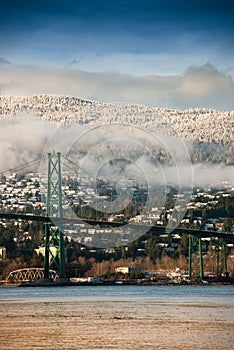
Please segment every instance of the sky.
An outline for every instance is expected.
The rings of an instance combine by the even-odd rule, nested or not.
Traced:
[[[221,1],[191,0],[98,0],[35,1],[29,0],[0,0],[0,94],[28,95],[40,93],[63,94],[107,102],[116,102],[139,103],[171,108],[181,108],[206,107],[225,110],[234,110],[234,2],[225,0]]]

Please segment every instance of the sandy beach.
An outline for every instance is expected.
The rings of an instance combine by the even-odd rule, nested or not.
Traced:
[[[234,307],[227,304],[186,302],[171,303],[154,301],[86,301],[64,302],[36,302],[32,303],[21,301],[12,301],[6,302],[2,301],[0,321],[1,326],[0,339],[0,349],[17,350],[35,349],[42,350],[80,349],[84,350],[103,349],[129,350],[156,349],[225,349],[229,350],[234,341]]]

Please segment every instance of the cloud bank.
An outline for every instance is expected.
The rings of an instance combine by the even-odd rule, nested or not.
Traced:
[[[24,117],[19,120],[0,120],[0,172],[4,172],[14,168],[28,163],[40,157],[44,147],[50,135],[53,131],[53,127],[47,122],[40,121],[33,119],[33,115],[32,117]]]
[[[105,102],[116,103],[120,102],[127,103],[135,103],[167,108],[185,109],[189,108],[202,107],[223,110],[234,110],[234,81],[231,76],[217,69],[212,65],[208,64],[198,67],[191,67],[187,69],[183,75],[171,76],[147,75],[149,76],[133,76],[111,72],[104,72],[100,73],[90,72],[86,72],[70,67],[57,69],[53,68],[21,67],[12,65],[9,66],[5,65],[0,65],[0,93],[3,95],[23,95],[46,94],[70,95],[82,98]]]
[[[75,172],[80,165],[85,172],[96,176],[100,166],[106,164],[109,147],[109,142],[103,150],[102,155],[99,155],[99,149],[92,144],[92,141],[101,146],[106,136],[105,130],[103,135],[97,133],[97,140],[90,138],[88,132],[86,137],[86,129],[72,126],[68,128],[57,128],[50,123],[34,119],[34,116],[26,117],[23,116],[21,119],[13,120],[6,119],[0,120],[0,173],[7,171],[11,169],[28,163],[39,158],[43,159],[41,166],[47,166],[47,151],[52,151],[55,149],[65,155],[75,140],[80,140],[84,147],[85,153],[88,152],[86,156],[76,151],[75,155],[69,153],[69,159],[72,159],[77,165],[74,170]],[[183,161],[184,158],[180,156],[180,148],[176,146],[179,153],[177,156],[178,163],[171,166],[156,163],[149,157],[141,156],[139,152],[139,158],[129,158],[133,163],[126,162],[121,169],[121,174],[132,175],[140,181],[147,179],[148,184],[153,185],[165,185],[178,184],[178,177],[181,186],[187,185],[209,186],[207,185],[220,186],[223,181],[228,181],[233,182],[234,170],[234,166],[227,166],[220,164],[192,164]],[[117,175],[119,164],[114,162],[113,167],[104,167],[106,175]],[[94,162],[90,152],[93,148],[97,154]],[[114,148],[113,158],[110,152],[110,159],[119,159],[119,153],[116,155]],[[35,170],[39,170],[39,164],[38,164]],[[123,159],[127,158],[123,153]]]

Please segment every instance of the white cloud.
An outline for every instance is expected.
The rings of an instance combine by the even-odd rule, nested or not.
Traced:
[[[40,157],[42,151],[49,137],[53,130],[52,125],[47,122],[35,120],[34,114],[26,117],[22,115],[21,119],[10,120],[4,119],[0,120],[0,171],[3,172],[23,164],[27,164],[27,163]]]
[[[192,67],[187,70],[177,90],[175,98],[175,102],[179,103],[189,104],[192,106],[196,105],[200,107],[206,105],[210,106],[214,108],[223,109],[234,109],[233,97],[234,99],[234,82],[231,76],[226,75],[216,69],[210,64],[207,64],[201,67]]]
[[[155,75],[147,76],[133,76],[110,72],[102,73],[86,72],[73,68],[56,69],[52,68],[16,67],[0,67],[0,92],[4,95],[18,95],[51,94],[70,95],[88,99],[97,100],[105,102],[114,102],[137,103],[169,108],[177,108],[208,107],[216,109],[227,110],[234,109],[234,82],[231,76],[219,71],[213,65],[207,64],[200,67],[191,67],[185,72],[183,76],[159,76]]]

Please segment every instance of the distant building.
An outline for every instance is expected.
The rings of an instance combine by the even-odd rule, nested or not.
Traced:
[[[118,273],[128,274],[133,273],[140,273],[142,272],[142,268],[138,267],[117,267],[116,269],[115,267],[115,272]]]
[[[44,247],[35,248],[34,250],[37,254],[39,257],[40,253],[44,258],[45,254],[45,247],[43,246]],[[54,256],[56,256],[58,248],[53,246],[50,246],[50,250]],[[49,261],[51,262],[52,257],[53,256],[49,255]]]
[[[35,248],[34,250],[39,257],[40,253],[44,258],[45,254],[45,247],[43,246],[38,247],[40,248]],[[54,257],[57,255],[58,248],[52,245],[50,246],[50,250]],[[65,261],[67,261],[67,250],[66,248],[64,249]],[[52,258],[51,253],[49,256],[49,260],[51,263]],[[59,254],[58,255],[59,257]]]

